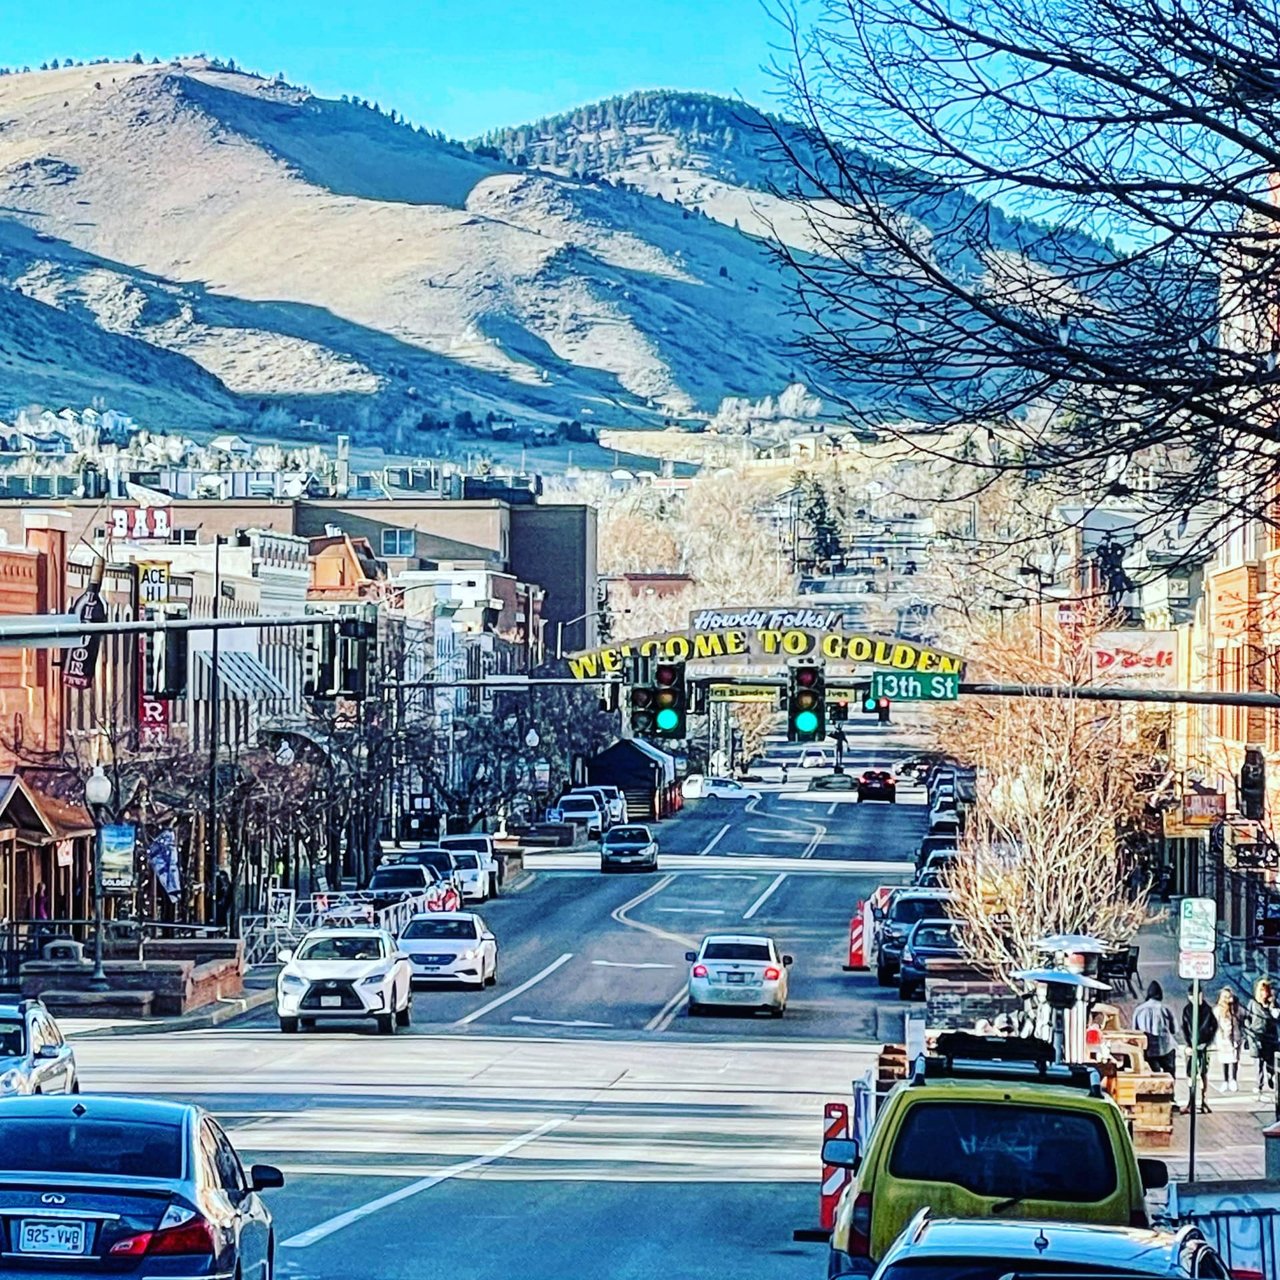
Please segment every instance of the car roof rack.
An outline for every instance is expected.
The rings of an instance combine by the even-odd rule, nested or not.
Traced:
[[[911,1084],[915,1088],[935,1079],[976,1079],[1035,1082],[1085,1089],[1093,1097],[1102,1097],[1101,1078],[1096,1070],[1084,1064],[1057,1063],[1053,1046],[1046,1041],[1033,1037],[980,1036],[972,1033],[955,1031],[938,1036],[935,1055],[920,1055],[914,1063]]]

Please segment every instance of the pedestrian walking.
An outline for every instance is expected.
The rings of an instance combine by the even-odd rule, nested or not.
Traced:
[[[1226,986],[1220,993],[1214,1009],[1217,1022],[1217,1030],[1214,1042],[1214,1050],[1222,1071],[1223,1081],[1222,1092],[1239,1092],[1238,1076],[1245,1036],[1245,1021],[1244,1014],[1233,990]]]
[[[1198,1021],[1193,1030],[1193,1003],[1189,999],[1184,1007],[1181,1020],[1183,1037],[1187,1047],[1187,1070],[1190,1092],[1187,1106],[1183,1108],[1183,1113],[1188,1114],[1198,1093],[1200,1111],[1206,1114],[1210,1112],[1207,1100],[1209,1053],[1218,1031],[1217,1017],[1205,997],[1201,992],[1198,1009]]]
[[[1147,988],[1145,1001],[1138,1005],[1134,1014],[1134,1028],[1146,1036],[1145,1056],[1152,1072],[1164,1072],[1176,1078],[1176,1027],[1172,1011],[1163,1004],[1163,990],[1158,982],[1152,981]]]
[[[1253,997],[1249,1003],[1246,1024],[1247,1037],[1251,1051],[1258,1061],[1258,1095],[1275,1090],[1276,1070],[1276,1054],[1280,1046],[1280,1011],[1277,1007],[1271,980],[1262,976],[1255,984]]]

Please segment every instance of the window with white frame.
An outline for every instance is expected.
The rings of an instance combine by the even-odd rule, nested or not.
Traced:
[[[414,554],[415,544],[415,534],[413,530],[399,529],[382,529],[381,534],[381,555],[391,557],[409,557]]]

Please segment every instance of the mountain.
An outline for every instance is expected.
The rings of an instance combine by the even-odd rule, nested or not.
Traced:
[[[157,65],[113,63],[0,76],[0,287],[152,353],[156,365],[140,382],[173,401],[173,416],[189,396],[208,405],[202,417],[317,418],[400,448],[461,409],[624,423],[715,408],[722,397],[774,394],[793,379],[787,288],[764,246],[752,238],[654,195],[532,170],[430,134],[363,103],[320,99],[301,89],[196,58]],[[64,384],[51,375],[44,397],[73,401],[98,378],[91,361],[67,356]],[[0,368],[0,415],[36,390]]]

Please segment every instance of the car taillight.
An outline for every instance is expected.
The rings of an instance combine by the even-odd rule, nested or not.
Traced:
[[[851,1215],[847,1253],[857,1256],[870,1256],[870,1243],[872,1196],[864,1191],[858,1194],[854,1202]]]
[[[908,948],[903,950],[902,961],[905,964],[913,963],[915,958],[913,952]]]
[[[141,1233],[115,1242],[108,1254],[114,1257],[165,1256],[217,1253],[217,1248],[212,1228],[207,1220],[191,1211],[170,1206],[156,1231]]]
[[[765,969],[763,976],[765,981],[776,981],[780,979],[781,975],[780,969],[776,967],[770,966]]]
[[[706,978],[708,975],[708,970],[706,966],[701,964],[695,964],[692,970],[692,976],[696,978]]]

